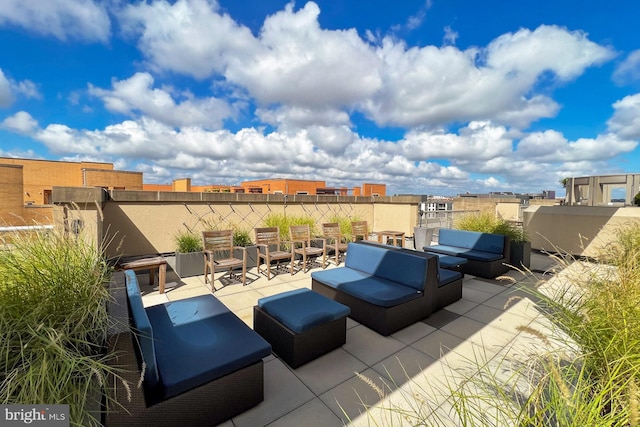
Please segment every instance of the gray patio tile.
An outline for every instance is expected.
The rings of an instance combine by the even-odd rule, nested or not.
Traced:
[[[367,369],[366,365],[341,348],[339,348],[308,363],[296,369],[294,373],[311,391],[318,395],[323,393],[354,376],[354,372],[361,372]]]
[[[518,312],[501,310],[485,305],[480,305],[466,313],[464,316],[470,318],[482,323],[487,324],[491,323],[495,327],[505,330],[512,330],[515,326],[528,324],[531,319]]]
[[[446,310],[457,314],[461,315],[474,308],[479,304],[479,302],[471,301],[463,298],[447,306],[446,305]]]
[[[349,329],[350,329],[356,326],[360,325],[360,323],[354,320],[349,317],[347,317],[347,321],[346,328]]]
[[[422,322],[417,322],[405,328],[392,334],[391,336],[396,339],[407,345],[408,345],[424,337],[437,329],[433,327]]]
[[[483,303],[483,304],[500,310],[504,310],[507,303],[511,304],[513,301],[524,298],[529,296],[529,294],[523,291],[516,288],[506,290],[504,292],[493,297]]]
[[[473,279],[473,280],[464,281],[463,289],[473,289],[494,295],[496,295],[504,291],[507,288],[499,282],[494,283],[490,283],[483,281]]]
[[[464,316],[485,324],[489,323],[503,315],[504,311],[493,307],[481,304],[473,309],[468,311]]]
[[[467,287],[463,287],[462,292],[462,299],[478,303],[481,303],[493,297],[497,293],[491,293],[480,290]]]
[[[448,353],[452,349],[464,342],[464,340],[445,331],[437,330],[423,338],[410,346],[436,359],[440,358],[444,354]]]
[[[174,301],[187,298],[204,295],[211,294],[211,293],[208,289],[201,285],[188,285],[184,286],[181,286],[165,293],[170,301]]]
[[[436,362],[436,359],[426,354],[411,347],[405,347],[405,348],[375,365],[371,367],[384,377],[388,379],[394,384],[398,386],[406,382],[416,376],[421,374],[424,369]]]
[[[296,426],[315,427],[333,427],[344,426],[339,418],[323,403],[321,399],[316,398],[289,413],[268,425],[270,427],[292,427]]]
[[[441,330],[442,331],[446,332],[465,340],[467,339],[480,330],[485,326],[485,324],[474,320],[470,318],[463,316],[455,320],[444,326]]]
[[[233,424],[237,427],[247,427],[264,426],[280,418],[295,409],[310,401],[315,397],[311,391],[278,359],[275,359],[264,364],[264,401],[255,407],[233,418]]]
[[[376,363],[395,353],[405,346],[403,343],[391,337],[385,337],[362,325],[347,330],[347,338],[346,343],[342,348],[367,365],[371,366]]]
[[[217,292],[215,295],[221,302],[231,310],[235,312],[244,309],[252,307],[257,304],[257,300],[263,296],[257,291],[255,290],[247,290],[241,293],[237,293],[226,295],[219,295]]]
[[[289,283],[279,283],[275,284],[271,284],[267,286],[262,286],[256,289],[262,296],[266,297],[293,290],[298,288]]]
[[[447,309],[442,309],[433,313],[427,318],[422,320],[422,322],[434,328],[440,328],[450,322],[461,316]]]
[[[345,424],[366,412],[365,405],[373,405],[379,403],[382,399],[378,392],[364,380],[354,377],[321,395],[320,398],[332,411],[341,421]],[[377,387],[384,395],[388,394],[391,387],[387,380],[383,380],[382,376],[372,369],[366,369],[361,375]]]

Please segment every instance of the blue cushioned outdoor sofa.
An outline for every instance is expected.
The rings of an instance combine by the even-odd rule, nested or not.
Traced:
[[[438,245],[424,247],[424,251],[431,253],[437,253],[465,258],[469,261],[461,266],[461,272],[487,278],[494,278],[509,271],[510,253],[510,240],[507,236],[495,234],[452,229],[440,228]]]
[[[398,250],[382,245],[374,245],[359,243],[350,243],[347,250],[345,266],[312,273],[312,289],[317,292],[349,307],[351,311],[350,317],[383,335],[388,335],[429,316],[438,306],[437,296],[439,287],[446,284],[439,278],[438,257]],[[443,280],[458,281],[461,286],[462,276],[458,273],[452,272],[451,276]]]
[[[436,255],[438,285],[435,294],[433,310],[434,312],[445,307],[462,298],[462,294],[463,274],[457,270],[453,271],[440,265],[441,257]],[[396,246],[379,243],[372,241],[366,241],[362,240],[357,243],[377,246],[392,250],[403,252],[407,252],[412,255],[422,256],[429,258],[437,254],[403,248]]]
[[[136,275],[132,270],[124,271],[126,290],[112,283],[112,293],[116,297],[110,308],[111,313],[121,311],[121,325],[111,332],[110,346],[120,354],[115,364],[126,368],[125,378],[131,391],[131,401],[127,399],[126,388],[120,383],[114,384],[118,391],[117,401],[122,407],[112,405],[106,416],[106,424],[114,426],[135,425],[171,426],[216,425],[255,406],[263,400],[263,358],[271,355],[271,346],[212,295],[203,295],[144,308]],[[134,331],[133,335],[125,324],[128,319]],[[143,381],[140,388],[136,387],[142,374]]]

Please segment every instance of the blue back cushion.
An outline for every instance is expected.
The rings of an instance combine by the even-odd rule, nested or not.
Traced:
[[[142,302],[139,286],[134,270],[125,270],[125,277],[130,314],[133,321],[133,325],[136,330],[143,360],[145,364],[144,380],[148,386],[155,386],[160,382],[156,359],[154,340],[152,327]]]
[[[501,235],[462,230],[449,229],[441,228],[439,232],[439,244],[459,247],[498,254],[503,254],[504,248],[505,236]]]
[[[350,243],[348,247],[345,266],[351,268],[385,279],[408,286],[421,291],[424,290],[426,280],[428,260],[422,257],[413,255],[406,252],[396,251],[377,246],[362,244]]]

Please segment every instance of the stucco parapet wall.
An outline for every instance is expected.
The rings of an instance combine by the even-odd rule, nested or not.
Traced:
[[[260,203],[327,203],[382,204],[417,204],[422,200],[421,196],[387,196],[383,197],[357,196],[315,195],[293,195],[271,194],[231,193],[197,192],[147,191],[127,190],[109,190],[110,199],[117,202],[209,202],[216,203],[223,202]]]
[[[63,203],[75,203],[79,205],[90,203],[104,203],[108,198],[108,193],[104,189],[96,187],[89,188],[79,187],[70,187],[52,186],[52,200],[54,204]]]

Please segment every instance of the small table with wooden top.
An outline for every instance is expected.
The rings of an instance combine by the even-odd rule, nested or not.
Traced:
[[[377,232],[378,240],[379,243],[386,243],[386,238],[393,238],[393,245],[397,247],[397,240],[401,241],[400,242],[400,246],[404,248],[405,244],[404,242],[405,238],[405,233],[401,231],[393,231],[388,230],[384,231]]]
[[[130,269],[135,271],[149,269],[149,282],[152,287],[155,280],[155,270],[158,269],[159,273],[158,281],[159,285],[158,289],[160,294],[165,293],[166,270],[167,262],[165,258],[160,256],[152,257],[140,259],[120,264],[120,268],[124,270]]]

